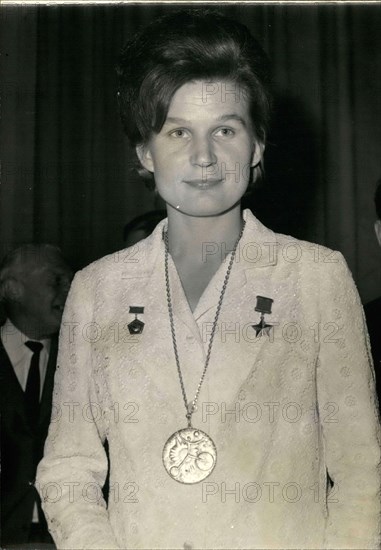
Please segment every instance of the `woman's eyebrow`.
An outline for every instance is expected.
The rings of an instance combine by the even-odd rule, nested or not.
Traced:
[[[180,118],[174,117],[167,117],[165,121],[165,124],[168,123],[183,124],[187,124],[185,123],[190,122]]]
[[[246,127],[247,125],[246,121],[240,115],[233,113],[231,114],[226,114],[222,115],[217,119],[220,121],[235,120],[239,122],[244,126]]]
[[[240,115],[232,113],[230,114],[226,114],[219,116],[216,120],[219,122],[224,122],[228,120],[235,120],[239,122],[244,126],[248,126],[246,122]],[[191,121],[176,117],[167,117],[165,121],[165,125],[166,123],[185,124],[189,124]]]

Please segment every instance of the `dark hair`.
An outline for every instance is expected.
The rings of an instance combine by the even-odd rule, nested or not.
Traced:
[[[166,119],[171,100],[175,92],[184,84],[196,80],[210,80],[218,78],[235,83],[248,95],[250,112],[254,130],[259,140],[264,143],[268,128],[271,106],[271,95],[269,89],[268,58],[258,43],[245,26],[210,10],[193,10],[179,12],[161,17],[136,34],[133,39],[127,42],[122,51],[117,68],[119,79],[118,99],[123,126],[132,146],[146,143],[153,132],[159,133]]]
[[[381,221],[381,177],[377,182],[377,186],[374,198],[375,205],[376,209],[377,216]]]
[[[124,226],[123,235],[124,240],[126,241],[131,231],[143,230],[147,236],[150,235],[160,221],[166,217],[166,210],[152,210],[154,211],[147,212],[134,218]]]

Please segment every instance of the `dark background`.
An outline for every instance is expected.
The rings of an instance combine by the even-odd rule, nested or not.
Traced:
[[[137,28],[163,13],[180,7],[171,5],[149,5],[28,6],[23,5],[1,7],[2,95],[2,129],[0,199],[0,257],[9,249],[24,242],[38,241],[59,244],[75,269],[123,246],[122,234],[124,224],[135,216],[154,207],[155,198],[135,173],[133,155],[122,132],[117,112],[115,62],[121,45]],[[381,176],[381,4],[331,5],[261,5],[226,5],[220,10],[248,25],[270,56],[276,85],[276,96],[273,126],[265,156],[266,180],[256,191],[251,202],[252,211],[270,228],[340,250],[348,260],[364,302],[381,294],[381,255],[373,231],[375,216],[373,196],[377,179]]]

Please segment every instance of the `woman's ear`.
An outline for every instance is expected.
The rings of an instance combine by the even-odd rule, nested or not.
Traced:
[[[143,144],[141,145],[137,145],[136,148],[136,153],[140,162],[143,167],[144,168],[150,172],[154,173],[154,168],[153,163],[152,156],[148,146]]]
[[[251,163],[251,167],[255,167],[259,165],[263,157],[265,147],[264,143],[258,142],[260,141],[255,141],[253,150]]]

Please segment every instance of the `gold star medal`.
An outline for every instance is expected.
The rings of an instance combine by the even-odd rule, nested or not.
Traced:
[[[256,296],[257,300],[255,311],[261,312],[260,320],[258,324],[252,326],[256,332],[256,337],[260,337],[263,335],[269,335],[272,325],[267,323],[264,318],[264,314],[271,314],[271,310],[273,299],[261,296]]]

